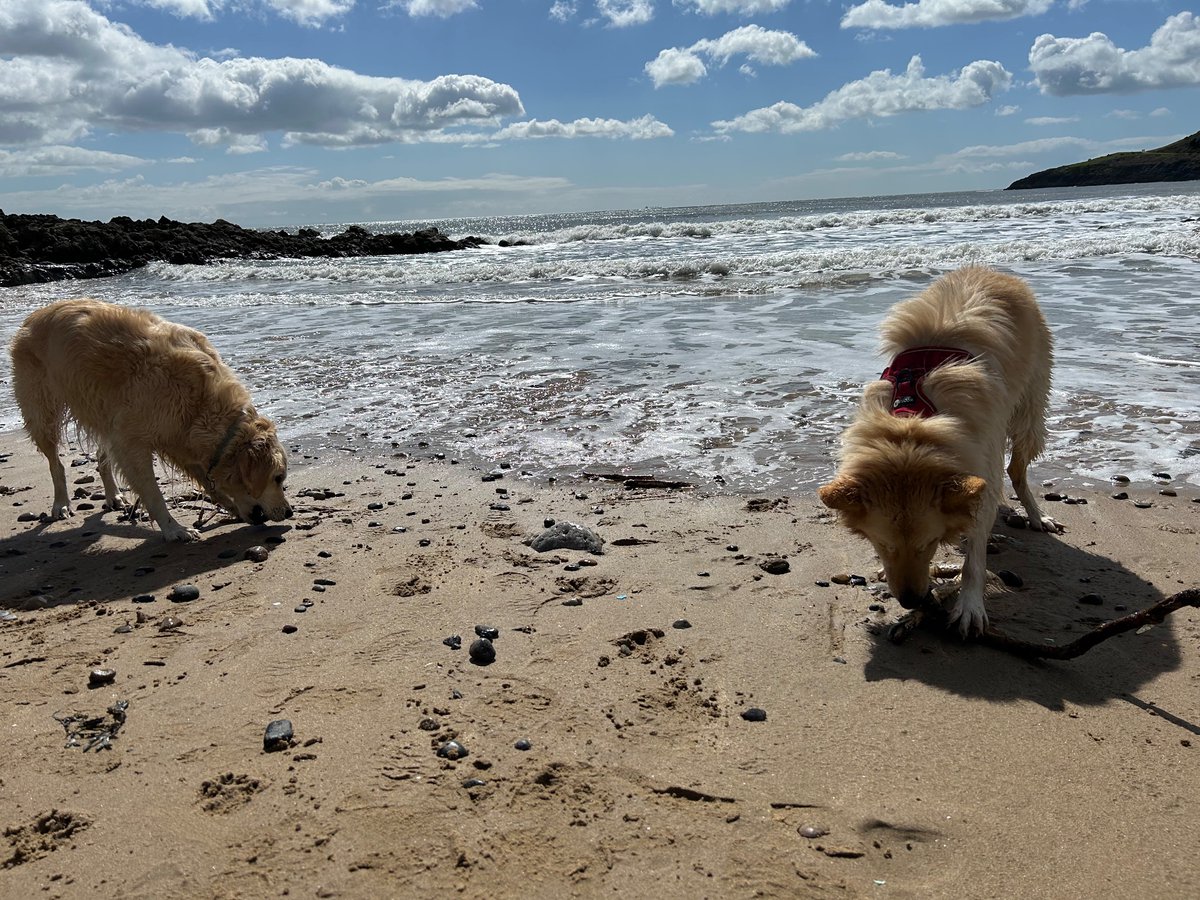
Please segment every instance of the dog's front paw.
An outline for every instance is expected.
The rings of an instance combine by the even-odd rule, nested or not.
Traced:
[[[989,623],[982,596],[966,597],[960,590],[958,598],[949,613],[948,622],[950,626],[956,625],[963,639],[967,639],[972,633],[982,633]]]
[[[73,511],[69,503],[64,503],[53,506],[50,513],[51,520],[63,520],[74,515]]]
[[[173,525],[163,528],[163,535],[165,540],[177,542],[191,542],[200,540],[200,533],[194,529],[186,527],[177,523],[171,523]]]
[[[105,507],[110,510],[117,511],[126,509],[129,505],[127,498],[122,493],[118,493],[106,498]]]
[[[1065,526],[1049,516],[1041,516],[1039,520],[1030,519],[1029,524],[1030,529],[1056,534],[1063,534],[1065,530]]]

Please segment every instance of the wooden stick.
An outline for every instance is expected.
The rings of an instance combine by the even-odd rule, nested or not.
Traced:
[[[1187,606],[1200,608],[1200,589],[1193,588],[1176,593],[1143,610],[1104,623],[1065,645],[1040,644],[1012,637],[997,629],[990,627],[973,639],[978,643],[1025,658],[1039,658],[1064,660],[1078,657],[1096,645],[1116,635],[1146,626],[1161,623],[1167,615]],[[902,643],[920,626],[946,626],[947,611],[941,607],[930,606],[918,609],[904,615],[888,630],[888,638],[894,643]]]

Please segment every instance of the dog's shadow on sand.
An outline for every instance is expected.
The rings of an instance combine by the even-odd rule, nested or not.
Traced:
[[[188,543],[167,543],[152,522],[128,522],[117,513],[96,511],[83,515],[78,514],[51,529],[49,521],[31,522],[28,528],[0,540],[0,608],[29,611],[72,604],[126,600],[139,595],[150,595],[165,602],[171,586],[194,581],[203,594],[214,583],[232,582],[240,568],[253,564],[246,561],[246,550],[259,545],[268,549],[284,539],[291,525],[253,526],[227,519],[201,528],[202,540]],[[100,540],[105,537],[122,539],[120,543]]]
[[[1068,704],[1097,705],[1115,698],[1141,705],[1149,705],[1137,695],[1146,684],[1181,665],[1181,651],[1170,616],[1165,621],[1142,633],[1128,632],[1103,641],[1072,661],[1027,660],[997,649],[961,642],[956,631],[939,633],[920,628],[901,645],[891,644],[885,632],[875,637],[864,673],[868,682],[890,679],[916,680],[956,695],[998,702],[1029,700],[1058,711]],[[1161,590],[1115,561],[1069,544],[1069,538],[1009,529],[1002,526],[995,530],[1012,541],[1002,552],[988,556],[989,571],[1009,569],[1017,573],[1024,583],[1020,588],[988,593],[987,606],[991,626],[1014,638],[1036,643],[1067,644],[1101,623],[1149,607],[1165,597]],[[1200,733],[1195,724],[1184,722],[1185,726]]]

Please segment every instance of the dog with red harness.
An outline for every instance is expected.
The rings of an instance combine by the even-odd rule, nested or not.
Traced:
[[[961,583],[949,617],[964,636],[985,629],[986,543],[1002,497],[1006,445],[1012,444],[1007,474],[1034,530],[1060,532],[1061,526],[1041,512],[1026,477],[1028,465],[1043,452],[1052,363],[1052,337],[1043,315],[1029,286],[1017,277],[974,265],[947,274],[922,293],[894,306],[881,326],[882,350],[891,361],[879,379],[866,386],[856,419],[843,435],[837,477],[817,491],[823,503],[838,512],[842,524],[871,543],[882,563],[890,591],[906,609],[916,609],[930,600],[930,566],[938,547],[965,539]]]

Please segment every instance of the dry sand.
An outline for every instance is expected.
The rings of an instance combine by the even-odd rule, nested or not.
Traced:
[[[0,895],[7,897],[432,897],[452,891],[471,897],[1200,897],[1200,612],[1186,608],[1151,630],[1110,639],[1074,662],[1034,663],[923,631],[898,647],[875,634],[898,610],[863,586],[817,584],[839,573],[875,573],[869,547],[840,530],[809,492],[749,499],[700,489],[632,491],[610,482],[535,484],[513,469],[492,483],[467,466],[431,460],[297,460],[290,482],[298,516],[284,526],[211,525],[197,545],[166,545],[153,527],[92,508],[60,523],[17,520],[50,507],[45,463],[12,433],[0,443],[0,643],[0,695],[5,741],[0,781]],[[1089,492],[1086,505],[1048,504],[1068,531],[1058,538],[997,525],[991,569],[1015,571],[1025,583],[988,601],[993,624],[1036,641],[1067,641],[1099,621],[1197,584],[1200,514],[1194,487],[1171,499],[1147,481],[1127,488],[1151,508]],[[527,548],[547,517],[586,524],[608,541],[603,555]],[[467,649],[477,623],[500,629],[491,666],[471,664]],[[294,724],[293,746],[266,753],[263,730],[277,718]],[[86,748],[116,702],[129,703],[116,737]],[[186,582],[200,588],[196,601],[170,602],[170,589]],[[452,738],[470,753],[454,762],[434,752]],[[115,669],[114,683],[88,688],[91,669]],[[791,571],[770,575],[759,564],[785,556]],[[255,544],[271,549],[264,563],[242,559]],[[762,723],[740,717],[751,706],[767,711]],[[91,464],[69,470],[72,480],[95,474]]]

